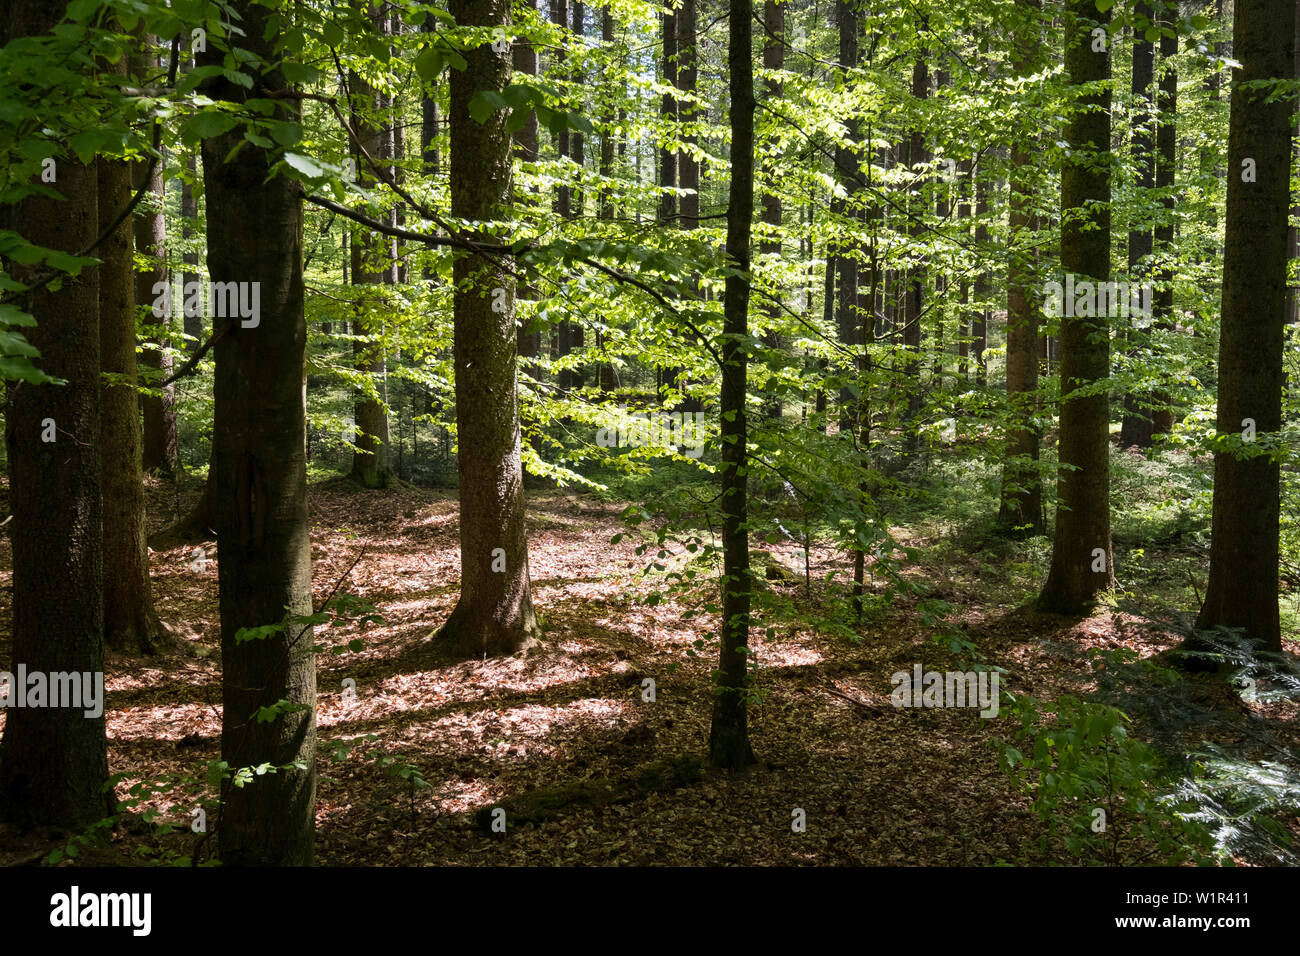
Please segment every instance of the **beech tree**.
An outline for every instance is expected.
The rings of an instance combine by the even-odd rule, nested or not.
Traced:
[[[370,293],[358,296],[353,314],[353,359],[357,370],[370,373],[368,381],[377,394],[359,393],[353,403],[356,434],[351,477],[365,488],[385,488],[391,479],[389,420],[382,385],[385,379],[381,287],[391,266],[388,254],[391,244],[364,227],[356,227],[351,236],[351,282]],[[377,116],[381,108],[381,96],[354,70],[349,76],[352,124],[358,140],[353,152],[358,181],[372,185],[379,181],[369,163],[381,163],[385,157],[385,132]],[[377,8],[372,5],[368,19],[372,22],[378,17]]]
[[[1278,593],[1280,467],[1270,441],[1280,431],[1287,262],[1287,216],[1290,203],[1292,98],[1268,96],[1269,85],[1295,76],[1293,41],[1297,5],[1289,0],[1236,0],[1233,24],[1233,52],[1242,65],[1232,88],[1219,361],[1219,382],[1209,583],[1197,621],[1197,628],[1242,628],[1247,638],[1265,649],[1281,650]]]
[[[37,321],[26,333],[45,374],[64,381],[56,383],[38,378],[8,382],[5,424],[12,520],[9,529],[13,555],[12,675],[69,672],[102,682],[104,671],[102,573],[99,302],[101,267],[83,268],[53,291],[34,268],[7,261],[6,272],[35,285],[20,299],[20,307]],[[0,750],[0,818],[25,826],[44,825],[78,828],[112,813],[115,801],[105,788],[108,772],[104,714],[90,715],[85,707],[61,706],[8,708]],[[6,225],[40,247],[75,256],[92,249],[100,231],[96,164],[81,162],[70,150],[54,156],[56,198],[35,192],[6,213]],[[0,13],[0,43],[50,34],[62,13],[41,0],[15,0]]]
[[[1034,211],[1033,154],[1017,140],[1011,147],[1008,274],[1007,279],[1007,328],[1006,391],[1011,414],[1002,477],[999,522],[1006,531],[1025,536],[1040,534],[1043,530],[1042,491],[1037,465],[1040,449],[1040,436],[1037,424],[1038,352],[1040,314],[1038,290],[1035,286],[1037,257],[1032,242],[1024,235],[1040,226]],[[1041,0],[1021,0],[1026,19],[1018,38],[1016,68],[1027,73],[1034,65]]]
[[[731,157],[726,253],[733,270],[727,275],[724,296],[724,320],[721,340],[722,370],[721,418],[722,464],[721,493],[723,562],[721,644],[710,736],[710,758],[713,766],[738,770],[756,761],[748,736],[748,698],[750,693],[749,622],[752,594],[748,531],[747,452],[748,431],[746,413],[750,279],[750,246],[754,200],[753,179],[755,98],[752,56],[752,0],[733,0],[729,5],[729,45]]]
[[[529,576],[517,387],[514,282],[508,255],[473,253],[461,256],[454,266],[454,361],[459,453],[461,583],[458,603],[435,637],[466,657],[513,653],[538,631]],[[510,83],[511,61],[508,49],[498,52],[486,41],[464,51],[467,69],[451,71],[451,136],[450,179],[453,217],[476,224],[486,224],[505,214],[511,202],[511,141],[504,110],[493,111],[482,124],[471,118],[468,105],[476,91],[500,91]],[[460,26],[505,27],[511,23],[509,0],[453,0],[449,9]],[[492,241],[486,225],[473,225],[460,231],[463,242]]]
[[[1058,486],[1055,534],[1050,571],[1038,601],[1039,609],[1071,614],[1087,610],[1098,592],[1114,586],[1109,504],[1109,325],[1106,316],[1085,308],[1086,315],[1061,316],[1061,395]],[[1061,263],[1064,274],[1077,276],[1080,282],[1104,283],[1110,279],[1110,177],[1108,165],[1098,154],[1108,150],[1110,141],[1109,78],[1108,13],[1098,13],[1092,0],[1068,0],[1065,25],[1065,68],[1074,87],[1092,84],[1090,92],[1078,92],[1064,133],[1070,151],[1061,168]]]
[[[316,756],[316,676],[312,629],[298,620],[313,613],[305,457],[306,446],[301,187],[297,181],[273,171],[284,151],[245,141],[240,126],[202,141],[210,280],[258,290],[259,315],[214,318],[216,376],[213,458],[222,657],[222,759],[230,771],[221,788],[222,807],[218,837],[221,858],[227,865],[310,866],[314,855]],[[248,88],[219,75],[205,80],[202,88],[211,99],[240,105],[256,98],[273,103],[277,120],[296,120],[273,42],[267,31],[269,10],[251,0],[235,0],[245,35],[233,39],[255,62],[241,61],[253,80]],[[245,785],[235,785],[233,774],[266,764],[276,768]],[[199,64],[221,64],[225,53],[211,37]]]

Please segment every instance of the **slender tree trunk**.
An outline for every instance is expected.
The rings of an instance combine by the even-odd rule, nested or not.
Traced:
[[[1145,27],[1139,24],[1134,29],[1131,80],[1131,92],[1135,101],[1130,138],[1132,159],[1136,172],[1137,196],[1143,202],[1155,184],[1155,145],[1151,127],[1155,48],[1153,42],[1145,38]],[[1125,397],[1120,440],[1121,447],[1149,447],[1152,443],[1152,426],[1149,396],[1130,392]],[[1139,283],[1139,277],[1146,274],[1153,248],[1151,225],[1145,213],[1139,213],[1141,218],[1130,227],[1128,238],[1128,278],[1130,283]],[[1151,20],[1153,14],[1151,4],[1145,0],[1137,0],[1136,13]],[[1146,334],[1129,332],[1129,338],[1143,338]],[[1130,357],[1136,354],[1136,349],[1129,349]]]
[[[1038,470],[1040,436],[1037,424],[1038,346],[1039,313],[1037,291],[1034,287],[1037,257],[1031,243],[1025,242],[1025,231],[1037,231],[1033,185],[1035,150],[1014,138],[1011,148],[1008,275],[1007,280],[1007,329],[1006,386],[1010,416],[1007,435],[1007,457],[1003,466],[999,524],[1013,534],[1031,536],[1043,533],[1041,487]],[[1039,39],[1034,28],[1041,10],[1041,0],[1020,0],[1029,24],[1017,39],[1015,69],[1019,75],[1032,73]]]
[[[690,126],[698,120],[698,109],[693,99],[697,93],[698,71],[697,9],[696,0],[681,0],[675,18],[677,64],[675,74],[675,85],[682,94],[676,101],[679,121],[683,124],[681,139],[684,148],[678,152],[676,159],[679,186],[683,193],[679,200],[679,227],[692,232],[699,227],[701,166],[692,151],[698,140],[698,135]],[[701,412],[703,407],[700,398],[687,394],[673,410],[685,413]],[[690,384],[682,368],[674,368],[668,374],[678,389],[685,391]],[[692,277],[692,286],[698,296],[698,275]],[[691,340],[695,339],[694,333],[687,333]]]
[[[601,220],[612,220],[615,215],[613,200],[613,192],[610,182],[614,176],[615,143],[618,138],[612,129],[616,126],[616,115],[609,100],[602,110],[602,119],[605,129],[601,136],[600,153],[600,175],[602,179],[598,215]],[[601,25],[601,36],[603,47],[612,48],[615,42],[615,21],[610,7],[606,5],[602,10]]]
[[[671,89],[679,86],[677,58],[677,17],[674,11],[666,9],[661,18],[662,68],[664,84]],[[659,184],[665,190],[677,188],[677,152],[666,144],[660,149],[659,168]],[[667,131],[675,125],[678,119],[678,100],[672,92],[665,92],[662,97],[660,111],[660,120]],[[676,196],[665,191],[660,198],[658,218],[665,221],[671,220],[676,214],[677,207]]]
[[[600,155],[600,174],[602,182],[599,197],[599,218],[603,221],[612,221],[615,217],[612,181],[614,176],[615,146],[616,136],[613,131],[616,125],[616,115],[608,100],[603,112],[604,129],[601,136]],[[598,330],[596,334],[596,346],[602,357],[597,369],[597,380],[601,393],[611,393],[615,387],[614,365],[605,357],[607,345],[607,334]],[[606,48],[612,48],[615,41],[615,23],[611,7],[607,5],[602,8],[602,42]]]
[[[761,206],[761,219],[769,233],[760,246],[760,253],[779,262],[782,250],[779,232],[782,226],[783,210],[778,181],[778,164],[774,155],[764,164]],[[775,0],[765,0],[764,7],[765,40],[763,50],[763,66],[766,71],[781,71],[784,67],[785,37],[785,6]],[[781,309],[774,303],[767,307],[767,320],[773,326],[764,333],[764,345],[774,350],[782,348],[781,337],[775,326],[781,317]],[[769,78],[764,82],[764,95],[776,110],[783,95],[783,84],[779,79]],[[766,399],[765,413],[769,419],[780,420],[782,416],[782,401],[779,393],[770,393]],[[779,145],[774,139],[767,148],[774,154]]]
[[[935,314],[933,319],[934,341],[932,352],[932,389],[940,393],[944,393],[947,362],[945,348],[946,317],[947,309],[943,307],[948,298],[949,280],[942,270],[937,270],[934,279]],[[945,184],[938,192],[935,206],[936,220],[946,228],[950,210],[949,186]],[[933,86],[936,98],[940,97],[941,91],[951,83],[950,73],[941,66],[936,70]]]
[[[353,313],[353,359],[356,370],[373,377],[376,397],[359,392],[354,401],[355,447],[350,476],[365,488],[385,488],[391,480],[390,437],[383,384],[386,368],[383,342],[382,301],[377,287],[372,295],[359,295]],[[379,237],[363,226],[353,228],[351,247],[351,268],[353,285],[369,289],[384,284],[392,267],[391,244],[387,237]],[[352,116],[352,126],[366,152],[382,169],[389,158],[385,130],[377,124],[373,113],[381,107],[380,99],[366,81],[354,72],[348,77],[353,102],[362,108]],[[354,152],[359,184],[373,184],[378,180],[360,151]]]
[[[562,360],[571,354],[577,344],[574,324],[567,318],[562,318],[555,327],[555,358]],[[574,190],[565,176],[557,182],[553,211],[563,220],[574,219]],[[551,22],[556,26],[566,30],[571,29],[574,11],[570,0],[550,0]],[[555,142],[559,159],[574,159],[574,133],[566,127],[557,134]],[[556,377],[559,388],[566,392],[581,386],[581,377],[573,368],[560,368]],[[557,71],[568,60],[562,46],[554,52]]]
[[[921,363],[922,318],[928,272],[923,264],[915,264],[909,270],[902,341],[908,354],[906,384],[907,403],[904,430],[904,449],[909,458],[919,450],[919,431],[922,406]],[[924,132],[919,125],[911,128],[908,145],[908,160],[914,180],[908,207],[913,217],[908,226],[908,235],[918,244],[924,235],[923,222],[926,213],[925,204],[921,201],[926,179],[921,170],[930,158],[925,142]],[[913,66],[911,95],[920,102],[927,98],[929,89],[928,66],[924,57],[918,56]]]
[[[154,283],[167,281],[161,169],[157,170],[150,185],[159,208],[135,215],[133,244],[133,223],[126,219],[100,248],[100,355],[101,371],[112,378],[101,382],[100,435],[102,454],[104,636],[107,647],[130,653],[153,653],[160,648],[162,628],[153,607],[145,529],[145,503],[141,457],[141,428],[137,396],[136,301],[152,302]],[[132,194],[132,172],[127,163],[98,159],[99,228],[102,232],[129,202]],[[136,275],[132,254],[136,244],[154,266]],[[137,75],[143,72],[144,58],[135,58]],[[121,75],[126,76],[127,59],[120,60]]]
[[[753,214],[754,99],[752,49],[752,0],[731,0],[729,7],[729,42],[728,59],[730,86],[731,168],[726,253],[734,273],[727,275],[724,296],[724,329],[721,407],[723,552],[722,613],[720,661],[716,679],[710,738],[710,761],[716,768],[739,769],[757,762],[748,737],[747,704],[751,684],[748,642],[751,586],[748,544],[746,391],[748,320],[751,222]]]
[[[214,282],[258,283],[260,310],[252,327],[239,318],[213,318],[228,329],[215,345],[214,467],[223,686],[222,757],[232,771],[268,763],[279,769],[241,787],[225,781],[218,837],[221,858],[227,865],[310,866],[314,855],[316,723],[316,676],[312,628],[290,623],[292,616],[310,615],[313,611],[306,474],[305,347],[301,187],[295,180],[269,174],[282,155],[244,141],[242,127],[203,141],[209,273]],[[212,99],[233,101],[289,91],[280,71],[246,66],[254,81],[251,91],[215,76],[200,87]],[[233,7],[246,34],[235,41],[272,62],[274,35],[267,40],[268,10],[248,0],[235,0]],[[242,629],[281,624],[285,629],[261,639],[243,641]],[[221,64],[224,52],[210,40],[202,64]],[[293,708],[268,720],[258,718],[282,700]],[[280,105],[275,118],[289,122],[299,118],[288,105]]]
[[[585,134],[579,129],[574,128],[570,135],[570,157],[581,172],[585,165]],[[585,4],[579,0],[572,0],[572,33],[581,41],[585,36],[585,27],[586,13]],[[581,92],[585,87],[587,79],[579,67],[570,74],[570,79],[578,93],[579,99],[577,109],[585,115],[586,111]],[[585,194],[580,185],[580,179],[574,179],[577,184],[573,191],[573,215],[578,218],[585,216]],[[578,326],[577,332],[580,339],[582,331]]]
[[[838,269],[838,299],[836,311],[837,333],[839,341],[851,355],[859,351],[858,286],[859,265],[854,242],[841,240],[836,261]],[[855,145],[860,133],[858,117],[851,115],[845,119],[845,129],[850,145],[838,145],[835,151],[836,178],[846,194],[842,205],[844,218],[851,221],[859,216],[856,198],[859,188],[860,159]],[[860,56],[858,37],[860,29],[856,3],[851,0],[837,0],[836,11],[839,39],[839,64],[846,84],[850,82],[849,72],[858,68]],[[857,401],[853,390],[846,385],[838,393],[838,428],[843,437],[849,437],[855,426],[854,417]]]
[[[1061,395],[1057,515],[1051,569],[1038,602],[1040,609],[1066,614],[1082,613],[1092,606],[1098,592],[1114,586],[1109,509],[1109,397],[1104,387],[1109,375],[1109,323],[1105,317],[1076,315],[1061,317]],[[1110,95],[1107,87],[1087,95],[1079,95],[1065,130],[1070,153],[1063,163],[1061,186],[1062,229],[1061,252],[1063,271],[1076,276],[1076,282],[1108,282],[1110,275],[1110,169],[1102,155],[1110,145]],[[1072,85],[1107,83],[1110,77],[1109,44],[1099,47],[1090,31],[1108,26],[1108,13],[1098,13],[1092,0],[1067,0],[1065,69]]]
[[[181,198],[182,237],[187,247],[194,235],[198,220],[198,203],[189,179],[182,177]],[[201,346],[203,337],[203,316],[201,312],[191,315],[185,312],[182,319],[184,331],[187,337],[186,347],[191,354]],[[199,255],[197,251],[185,251],[181,257],[185,267],[183,274],[184,285],[199,281]],[[196,156],[192,151],[187,157],[187,172],[190,177],[197,175]]]
[[[440,124],[438,96],[436,90],[428,89],[421,92],[421,131],[420,136],[421,156],[425,177],[430,180],[436,180],[440,173],[441,163],[438,146],[438,129]],[[535,159],[537,151],[537,123],[536,114],[532,112],[530,120],[517,135],[525,138],[524,143],[528,142],[527,137],[531,131],[531,150],[527,155]],[[437,30],[437,18],[429,15],[421,26],[422,32],[434,34]],[[436,274],[431,266],[425,266],[424,279],[434,281]],[[527,49],[531,53],[535,64],[536,54],[529,45],[517,44],[515,50]],[[347,280],[348,259],[345,248],[344,266],[345,284]],[[345,229],[344,238],[346,244],[347,234]]]
[[[970,283],[964,274],[960,281],[958,299],[958,393],[969,392],[969,377],[970,367],[969,356],[971,343],[969,306],[970,294]],[[973,164],[972,159],[962,159],[958,165],[959,196],[957,209],[958,227],[962,236],[968,238],[970,234],[971,203],[971,184]]]
[[[1293,40],[1296,12],[1295,0],[1236,0],[1233,33],[1234,56],[1244,64],[1232,93],[1228,152],[1229,164],[1219,358],[1217,432],[1226,445],[1216,452],[1209,584],[1196,626],[1201,629],[1220,627],[1241,628],[1249,639],[1268,650],[1281,650],[1278,590],[1280,471],[1278,460],[1249,446],[1280,431],[1285,311],[1287,212],[1290,202],[1291,148],[1291,98],[1265,100],[1266,90],[1250,87],[1295,76]]]
[[[1160,49],[1163,72],[1159,85],[1159,121],[1157,129],[1157,152],[1156,187],[1168,192],[1162,199],[1164,219],[1155,230],[1156,247],[1164,258],[1161,273],[1161,285],[1154,297],[1154,325],[1157,330],[1171,333],[1174,328],[1173,308],[1175,271],[1171,262],[1175,255],[1174,240],[1175,197],[1172,192],[1175,183],[1177,134],[1176,129],[1178,76],[1173,61],[1178,49],[1177,36],[1161,36]],[[1169,434],[1173,427],[1173,412],[1169,406],[1170,398],[1166,388],[1157,388],[1152,395],[1152,434]],[[1171,29],[1174,25],[1166,15],[1163,26]]]
[[[530,110],[524,123],[514,134],[514,155],[520,162],[535,163],[539,157],[539,121],[535,110]],[[523,37],[514,42],[512,50],[512,63],[514,72],[533,77],[537,76],[540,68],[540,58],[536,49]],[[537,329],[529,331],[521,323],[517,332],[517,350],[519,358],[535,358],[541,353],[541,331]],[[526,286],[519,289],[519,299],[531,299],[536,297],[536,291]],[[529,198],[520,193],[520,202],[530,202]],[[536,0],[528,0],[535,5]]]
[[[41,352],[36,364],[44,373],[67,380],[63,385],[8,381],[5,426],[12,521],[12,653],[11,674],[24,666],[28,674],[66,672],[103,676],[103,657],[100,424],[98,299],[101,268],[90,268],[64,280],[57,293],[42,285],[17,303],[37,321],[24,335]],[[48,825],[73,830],[111,814],[115,800],[104,788],[108,778],[105,718],[80,707],[40,708],[8,708],[0,749],[0,819],[23,826]],[[93,242],[98,232],[96,169],[70,158],[58,158],[55,184],[62,201],[34,194],[0,213],[5,225],[36,245],[76,255]],[[12,0],[0,14],[0,46],[21,37],[47,35],[64,15],[58,6],[36,0]],[[19,281],[30,280],[37,269],[6,261],[4,270]]]
[[[667,7],[661,17],[662,74],[665,86],[672,90],[681,89],[678,43],[678,11]],[[679,187],[678,152],[667,142],[660,148],[659,163],[659,184],[664,191],[660,197],[657,216],[661,222],[670,223],[678,214],[678,201],[675,195],[666,191]],[[664,129],[663,136],[676,135],[679,120],[679,101],[675,93],[666,91],[662,96],[660,110],[660,121]],[[660,387],[683,388],[685,383],[679,381],[685,370],[681,367],[667,366],[658,371],[657,377]]]
[[[435,638],[466,657],[513,653],[538,631],[530,587],[522,475],[516,369],[516,325],[514,315],[514,281],[508,260],[474,254],[458,258],[454,267],[454,361],[459,453],[461,592],[456,607]],[[510,59],[487,42],[464,50],[467,69],[451,72],[451,200],[454,219],[481,223],[508,216],[511,202],[511,141],[505,127],[506,111],[496,111],[482,125],[469,118],[468,102],[477,90],[501,91],[510,83]],[[450,9],[459,25],[489,27],[510,25],[510,0],[451,0]],[[462,238],[489,242],[492,238],[469,226]]]
[[[982,265],[975,278],[973,293],[978,305],[972,316],[972,327],[970,353],[974,360],[976,383],[981,386],[987,384],[987,364],[986,355],[989,312],[987,304],[991,291],[991,272]],[[989,185],[986,172],[982,167],[975,170],[975,210],[976,222],[974,238],[977,254],[987,256],[989,237],[988,221],[989,201]]]
[[[179,451],[174,385],[167,385],[160,389],[161,395],[141,395],[140,404],[143,415],[142,450],[142,466],[144,470],[172,480],[178,475]],[[142,351],[139,363],[153,371],[146,384],[163,381],[173,373],[173,358],[168,349],[167,334],[159,334],[152,339]],[[152,323],[170,329],[174,316],[165,316],[159,318],[149,317]],[[156,174],[161,181],[161,160]]]

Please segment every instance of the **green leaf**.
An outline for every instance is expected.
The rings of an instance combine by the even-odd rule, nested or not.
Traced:
[[[193,142],[200,139],[206,139],[220,135],[228,131],[238,124],[238,118],[228,113],[215,110],[205,110],[188,118],[182,125],[182,139],[187,142]]]
[[[433,82],[446,67],[446,58],[441,48],[435,45],[431,45],[424,48],[416,57],[414,63],[418,75],[427,83]]]
[[[285,162],[295,170],[310,178],[319,178],[325,176],[328,171],[312,158],[298,153],[287,152],[283,155]]]
[[[281,73],[287,83],[309,85],[318,82],[320,78],[320,73],[315,67],[286,59],[280,66]]]
[[[480,90],[475,93],[468,106],[468,110],[472,118],[477,122],[481,124],[485,123],[492,114],[498,110],[505,108],[508,104],[500,93],[490,90]]]
[[[267,124],[267,128],[272,138],[283,147],[290,147],[295,145],[302,139],[303,131],[301,125],[295,122],[281,121],[272,121]]]

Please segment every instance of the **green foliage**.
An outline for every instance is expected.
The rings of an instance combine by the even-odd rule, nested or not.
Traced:
[[[1206,828],[1191,815],[1194,808],[1186,798],[1159,795],[1162,780],[1168,778],[1168,769],[1152,747],[1128,735],[1129,718],[1116,708],[1067,696],[1045,706],[1030,696],[1020,696],[1002,710],[1019,725],[1013,733],[1014,744],[996,739],[990,742],[998,750],[1000,767],[1032,798],[1031,809],[1046,826],[1038,844],[1044,852],[1059,844],[1080,861],[1112,866],[1212,862],[1212,842]]]

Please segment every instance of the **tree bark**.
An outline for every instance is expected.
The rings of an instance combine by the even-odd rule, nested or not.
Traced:
[[[1160,52],[1163,70],[1159,85],[1158,107],[1156,187],[1168,193],[1162,198],[1165,219],[1155,230],[1155,247],[1165,257],[1161,272],[1161,286],[1154,296],[1153,323],[1157,330],[1171,332],[1174,328],[1173,312],[1175,271],[1171,263],[1175,254],[1174,239],[1175,198],[1173,194],[1176,168],[1176,129],[1178,76],[1173,59],[1178,51],[1178,37],[1161,35]],[[1166,389],[1157,387],[1152,396],[1152,432],[1157,435],[1169,434],[1173,427],[1173,412],[1169,405],[1170,398]],[[1166,14],[1163,25],[1171,29],[1174,25]]]
[[[1249,640],[1268,650],[1281,650],[1278,592],[1280,469],[1276,459],[1239,439],[1250,419],[1256,428],[1254,442],[1280,431],[1287,253],[1287,213],[1290,197],[1291,154],[1290,99],[1284,96],[1266,103],[1264,90],[1243,88],[1246,84],[1288,80],[1294,76],[1295,0],[1236,0],[1233,29],[1234,55],[1243,65],[1231,94],[1226,219],[1220,340],[1217,432],[1224,445],[1216,452],[1209,584],[1197,621],[1198,629],[1241,628]],[[1247,160],[1253,165],[1253,176],[1247,176]]]
[[[100,247],[100,368],[110,379],[101,378],[100,417],[100,444],[102,457],[104,638],[106,646],[122,652],[151,654],[160,649],[163,631],[153,606],[145,528],[145,502],[142,469],[136,342],[136,301],[152,302],[155,282],[167,282],[161,170],[150,183],[159,207],[135,216],[134,226],[128,217]],[[127,162],[97,159],[99,229],[104,231],[132,197],[132,171]],[[132,256],[136,244],[153,267],[136,275]],[[143,72],[144,58],[134,58],[137,76]],[[127,58],[121,59],[119,74],[126,77]]]
[[[181,189],[182,240],[187,244],[192,240],[198,220],[198,202],[189,179],[181,178]],[[183,313],[183,329],[187,337],[186,348],[191,354],[200,347],[203,337],[203,314],[190,315]],[[200,278],[198,272],[199,256],[197,251],[187,251],[182,254],[182,260],[185,266],[183,273],[183,283],[187,285],[192,282],[198,282]],[[191,152],[187,158],[186,168],[189,175],[194,176],[197,172],[195,154]]]
[[[1098,592],[1114,586],[1109,509],[1109,398],[1105,388],[1109,373],[1109,323],[1103,316],[1061,316],[1061,394],[1057,515],[1051,569],[1038,601],[1039,609],[1066,614],[1082,613],[1091,607]],[[1063,272],[1076,275],[1078,281],[1107,282],[1110,275],[1110,186],[1108,161],[1097,154],[1110,148],[1110,96],[1108,87],[1091,94],[1079,96],[1065,129],[1070,154],[1063,162],[1061,185],[1062,230],[1061,253]],[[1109,44],[1098,50],[1091,29],[1108,27],[1108,13],[1098,13],[1092,0],[1067,0],[1065,68],[1071,84],[1104,83],[1110,79]]]
[[[352,285],[375,290],[373,295],[359,294],[353,314],[353,358],[355,369],[373,378],[378,397],[359,392],[354,401],[355,447],[350,476],[363,487],[373,489],[387,487],[391,480],[390,432],[386,407],[386,362],[383,343],[383,322],[377,315],[384,307],[377,287],[385,283],[392,267],[391,243],[363,226],[353,228],[351,247]],[[354,72],[349,77],[353,103],[362,107],[352,115],[352,125],[367,153],[382,167],[390,157],[384,128],[377,124],[373,114],[381,107],[380,99],[366,81]],[[378,181],[357,149],[354,153],[359,184],[373,184]]]
[[[751,683],[748,642],[751,589],[747,524],[747,424],[746,420],[748,307],[750,291],[750,244],[753,210],[754,100],[751,21],[753,14],[752,0],[732,0],[729,6],[729,50],[731,165],[726,253],[733,271],[725,279],[721,416],[722,460],[721,493],[723,560],[721,644],[710,735],[710,761],[715,768],[739,769],[757,762],[748,737],[747,706]]]
[[[678,85],[677,46],[677,14],[670,9],[662,13],[661,26],[662,64],[663,81],[668,89],[675,89]],[[667,143],[660,149],[659,172],[659,184],[665,190],[677,188],[677,153]],[[674,93],[666,91],[661,98],[660,118],[665,137],[678,120],[678,102]],[[669,222],[676,214],[677,204],[675,195],[665,191],[660,198],[658,219]]]
[[[1038,223],[1033,211],[1034,151],[1015,138],[1011,147],[1008,274],[1007,281],[1007,328],[1006,387],[1010,417],[1007,436],[1007,457],[1003,467],[999,524],[1015,536],[1031,536],[1043,533],[1041,486],[1037,465],[1041,435],[1035,421],[1037,414],[1039,301],[1034,286],[1037,256],[1031,243],[1025,243],[1024,233],[1037,231]],[[1021,76],[1032,72],[1038,41],[1032,26],[1026,26],[1017,40],[1014,67]],[[1042,0],[1020,0],[1030,24],[1036,25]]]
[[[854,242],[841,240],[836,261],[838,272],[838,296],[836,308],[837,337],[848,353],[856,355],[860,347],[858,309],[859,264]],[[835,152],[836,177],[846,194],[842,204],[844,218],[851,221],[859,215],[856,199],[859,188],[860,159],[855,145],[860,133],[858,117],[851,115],[845,119],[845,131],[851,145],[837,145]],[[850,0],[837,0],[836,9],[839,46],[839,66],[846,84],[850,83],[849,72],[858,68],[860,55],[858,37],[860,28],[856,4]],[[852,389],[846,385],[840,388],[837,399],[839,433],[848,438],[855,427],[857,400]]]
[[[38,322],[24,334],[41,355],[35,362],[45,373],[67,380],[64,385],[9,381],[5,425],[10,481],[13,609],[11,673],[24,664],[28,672],[103,674],[102,555],[101,522],[98,306],[100,269],[91,267],[65,279],[56,293],[43,286],[27,294],[19,305]],[[46,825],[75,829],[111,814],[115,800],[104,789],[108,774],[104,716],[86,717],[84,708],[22,708],[9,708],[0,749],[0,818],[21,826]],[[5,224],[36,245],[76,255],[96,238],[98,230],[96,170],[71,158],[58,159],[54,186],[64,199],[60,201],[33,194],[3,213]],[[13,0],[0,14],[0,45],[21,37],[47,35],[62,17],[61,8],[38,0]],[[5,270],[22,282],[37,270],[8,261]],[[54,441],[42,440],[52,427]]]
[[[471,254],[457,259],[454,268],[454,361],[459,453],[461,592],[455,608],[434,639],[466,657],[514,653],[537,633],[529,576],[516,371],[516,325],[514,315],[514,282],[508,257]],[[451,214],[456,219],[483,223],[507,215],[511,201],[511,142],[505,128],[506,111],[496,111],[482,125],[469,118],[468,104],[476,90],[502,90],[510,83],[510,59],[486,42],[463,51],[468,68],[451,73]],[[450,9],[459,26],[509,26],[510,0],[451,0]],[[462,232],[466,240],[493,241],[471,226]]]
[[[1131,92],[1135,99],[1130,136],[1132,160],[1136,170],[1136,184],[1139,201],[1144,201],[1155,184],[1155,144],[1151,129],[1155,47],[1152,41],[1145,38],[1145,27],[1140,24],[1134,26],[1134,38],[1131,74]],[[1121,447],[1151,447],[1153,435],[1149,395],[1129,392],[1125,397],[1120,439]],[[1149,219],[1142,213],[1141,219],[1130,228],[1128,236],[1128,278],[1130,283],[1137,283],[1146,273],[1145,265],[1153,250],[1153,238]],[[1153,14],[1151,4],[1145,0],[1137,0],[1136,13],[1152,20]],[[1142,338],[1146,336],[1129,331],[1129,338]],[[1130,349],[1130,355],[1136,355],[1136,349]]]
[[[761,199],[761,217],[768,234],[760,246],[760,253],[766,257],[771,257],[779,263],[782,247],[779,233],[782,225],[783,207],[779,191],[777,163],[773,154],[764,165],[764,187]],[[781,71],[784,67],[785,37],[785,6],[775,0],[765,0],[763,16],[766,35],[763,50],[763,66],[766,71]],[[782,348],[781,336],[775,327],[781,318],[781,309],[774,303],[767,307],[767,318],[771,326],[764,334],[764,345],[774,350]],[[783,413],[782,400],[779,393],[770,393],[765,400],[765,413],[768,418],[780,421]],[[764,96],[775,105],[783,96],[783,83],[777,78],[768,78],[764,84]],[[779,145],[775,137],[768,147],[774,154]]]
[[[244,132],[238,128],[203,141],[203,165],[208,218],[208,268],[212,281],[259,283],[260,312],[255,326],[245,327],[243,319],[213,318],[228,329],[215,344],[214,474],[223,680],[222,758],[232,771],[268,763],[279,769],[239,788],[225,780],[218,838],[221,858],[227,865],[310,866],[314,853],[316,682],[312,630],[290,620],[313,612],[306,480],[305,347],[301,188],[297,182],[282,176],[267,178],[281,154],[246,143],[231,157]],[[279,70],[243,66],[254,74],[252,91],[216,76],[201,87],[212,99],[235,101],[289,90]],[[246,34],[236,41],[267,61],[274,61],[272,40],[265,39],[269,12],[251,0],[236,0],[233,5]],[[284,629],[263,639],[241,640],[241,629],[278,624]],[[295,708],[264,722],[255,715],[283,700]],[[224,52],[210,38],[202,63],[220,64]],[[283,104],[275,113],[281,121],[298,118]]]
[[[919,448],[919,431],[922,406],[921,363],[922,316],[927,282],[927,270],[923,264],[918,263],[909,268],[902,337],[907,353],[905,387],[907,399],[904,427],[904,448],[907,456],[914,456]],[[921,200],[926,178],[919,169],[931,159],[925,144],[924,131],[918,126],[911,128],[908,144],[908,160],[914,180],[908,205],[911,215],[907,233],[918,244],[924,235],[923,220],[926,213],[925,205]],[[920,101],[927,99],[929,86],[927,61],[919,55],[913,65],[911,96]]]

